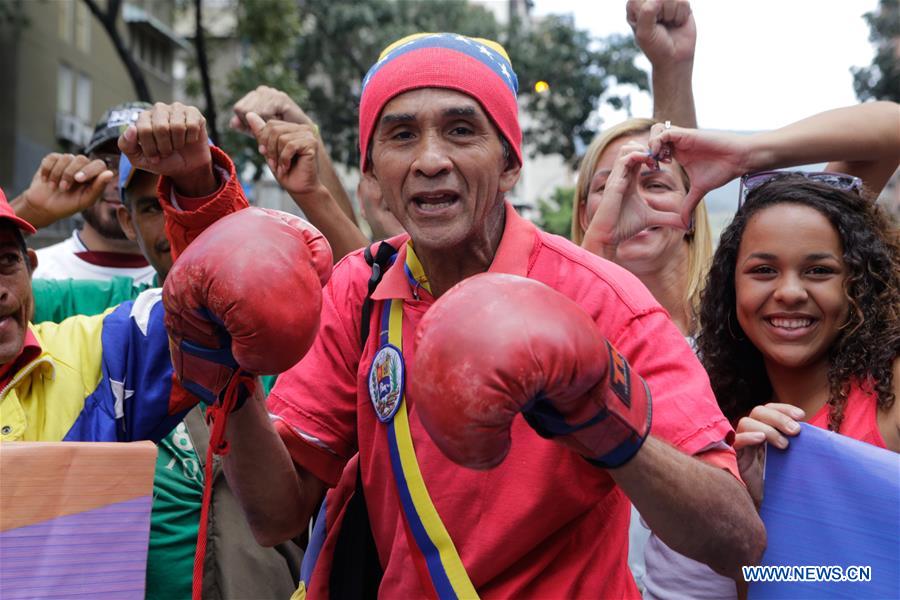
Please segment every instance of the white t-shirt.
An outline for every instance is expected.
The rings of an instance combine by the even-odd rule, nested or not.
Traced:
[[[670,548],[646,527],[637,510],[632,505],[632,515],[629,532],[629,539],[634,548],[629,547],[629,564],[644,600],[737,600],[737,589],[734,581],[715,572],[708,566],[678,553]],[[690,336],[686,338],[693,350],[697,352],[696,340]],[[724,440],[714,446],[722,447],[726,445]]]
[[[78,256],[78,253],[86,253],[87,249],[81,241],[76,230],[71,237],[57,244],[36,251],[38,258],[38,265],[33,274],[34,278],[49,279],[71,279],[108,280],[116,276],[131,277],[136,284],[147,283],[152,283],[156,274],[152,266],[148,265],[139,267],[129,266],[115,266],[104,264],[102,260],[91,260]]]

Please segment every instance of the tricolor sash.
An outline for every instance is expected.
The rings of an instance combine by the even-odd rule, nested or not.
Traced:
[[[414,450],[405,399],[402,348],[403,301],[399,299],[385,301],[381,319],[379,350],[372,364],[369,377],[370,391],[378,418],[385,424],[392,469],[409,536],[421,554],[418,558],[411,542],[410,549],[423,577],[430,581],[438,598],[478,598],[477,593],[467,574],[457,551],[427,491]],[[422,268],[409,246],[406,267],[407,276],[416,284],[429,289]]]

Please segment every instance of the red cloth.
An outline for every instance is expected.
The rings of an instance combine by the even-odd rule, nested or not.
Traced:
[[[862,386],[854,382],[850,389],[844,411],[844,417],[840,429],[841,434],[879,447],[888,449],[877,424],[877,398],[870,386]],[[828,428],[830,406],[826,403],[807,423],[824,429]]]
[[[166,235],[170,243],[173,262],[188,245],[210,225],[226,215],[249,206],[236,174],[234,164],[225,152],[214,146],[210,146],[215,166],[223,168],[229,175],[216,192],[204,198],[193,199],[180,196],[176,197],[181,208],[175,207],[171,201],[174,186],[168,177],[161,177],[158,188],[158,198],[165,214]]]
[[[441,454],[422,427],[414,402],[409,407],[410,428],[426,486],[474,584],[483,597],[568,597],[640,597],[627,566],[627,537],[630,503],[606,471],[594,467],[561,445],[541,438],[520,418],[513,421],[511,453],[498,468],[478,472],[456,466]],[[347,461],[359,449],[365,494],[384,574],[382,590],[395,597],[421,597],[424,593],[412,563],[391,468],[385,429],[376,418],[367,387],[367,375],[377,345],[382,302],[374,305],[370,338],[361,357],[359,347],[361,305],[371,271],[360,250],[342,259],[325,289],[320,333],[309,355],[280,377],[269,397],[269,409],[280,421],[278,427],[295,462],[333,486]],[[659,305],[632,274],[555,236],[540,232],[508,206],[504,234],[490,270],[516,274],[542,281],[573,299],[591,315],[602,332],[646,380],[654,397],[652,433],[690,455],[728,438],[733,432],[718,408],[705,373],[688,344]],[[421,287],[416,301],[404,269],[407,235],[390,240],[402,246],[396,262],[386,273],[373,298],[404,298],[403,344],[408,368],[416,325],[433,301]],[[313,597],[328,578],[313,575],[311,593]]]
[[[92,251],[84,251],[80,252],[76,252],[75,256],[91,264],[105,267],[122,268],[137,268],[149,266],[149,264],[145,257],[141,254],[124,253],[120,252]]]
[[[736,451],[730,446],[725,447],[718,447],[695,454],[696,458],[716,468],[725,470],[732,474],[743,486],[745,483],[741,477],[736,461]]]
[[[26,332],[24,339],[23,347],[17,357],[3,365],[0,365],[0,388],[4,388],[14,377],[19,370],[26,365],[40,356],[42,349],[37,339],[29,328]]]

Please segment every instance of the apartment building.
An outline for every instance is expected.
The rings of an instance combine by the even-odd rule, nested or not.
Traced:
[[[109,106],[136,98],[132,83],[108,35],[83,0],[4,0],[5,18],[0,26],[0,72],[5,73],[0,98],[0,184],[9,198],[26,189],[43,156],[53,151],[78,151],[90,137],[94,123]],[[145,76],[153,100],[171,101],[173,97],[173,64],[176,52],[189,47],[171,29],[176,0],[126,0],[122,5],[117,28]],[[72,223],[59,223],[56,227],[40,232],[34,240],[38,246],[53,241],[71,232]],[[96,0],[103,10],[107,0]]]

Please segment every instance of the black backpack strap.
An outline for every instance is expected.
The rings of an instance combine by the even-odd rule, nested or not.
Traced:
[[[357,463],[355,489],[348,502],[334,548],[331,572],[329,576],[329,595],[331,600],[365,600],[377,598],[382,576],[382,570],[373,536],[365,499],[359,463]],[[374,303],[371,297],[397,252],[396,248],[385,242],[381,242],[373,256],[370,246],[365,248],[364,257],[372,269],[368,284],[366,297],[362,306],[362,318],[360,332],[360,348],[364,348],[369,335],[371,316]]]
[[[329,596],[331,600],[373,600],[377,598],[383,574],[370,524],[362,483],[360,465],[356,465],[356,485],[354,493],[349,500],[335,545],[331,572],[329,576]]]
[[[360,349],[364,348],[370,331],[371,314],[374,303],[371,297],[398,250],[387,242],[380,242],[374,256],[371,251],[371,246],[365,248],[364,255],[366,261],[372,268],[372,272],[368,282],[367,294],[362,306],[362,316],[360,332]]]

